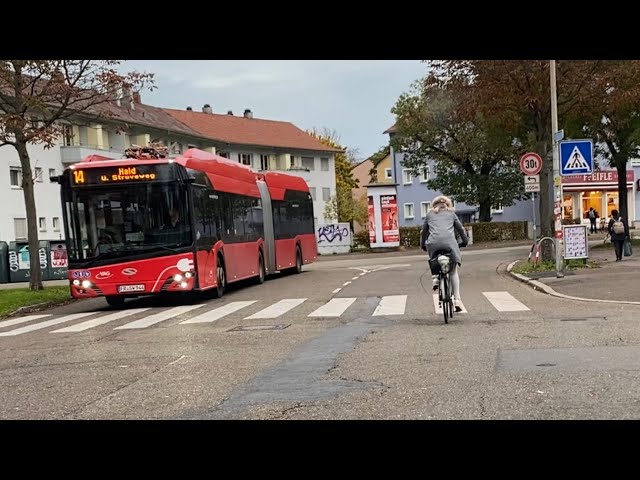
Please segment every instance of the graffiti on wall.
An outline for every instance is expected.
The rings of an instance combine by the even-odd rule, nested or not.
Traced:
[[[349,224],[329,224],[325,225],[320,225],[317,230],[317,244],[327,243],[333,245],[351,245],[351,238]]]

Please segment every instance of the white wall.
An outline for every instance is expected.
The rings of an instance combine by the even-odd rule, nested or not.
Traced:
[[[55,175],[61,174],[63,169],[59,145],[47,150],[40,145],[29,145],[28,149],[31,160],[31,168],[35,175],[35,167],[42,168],[42,182],[36,181],[34,186],[37,218],[42,217],[46,218],[46,231],[39,231],[39,239],[56,240],[64,237],[62,222],[62,210],[59,187],[58,183],[51,183],[49,179],[49,169],[55,169]],[[19,157],[15,149],[8,145],[0,148],[0,205],[4,206],[0,210],[0,240],[8,242],[15,241],[14,218],[26,218],[26,213],[23,190],[10,184],[10,167],[20,167]],[[53,225],[53,217],[58,217],[60,230],[54,232]]]

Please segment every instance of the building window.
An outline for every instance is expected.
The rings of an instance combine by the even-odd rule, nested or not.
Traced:
[[[44,217],[40,217],[39,220],[39,227],[40,231],[46,231],[46,218]]]
[[[492,207],[491,209],[491,213],[503,213],[503,208],[502,204],[498,204],[498,205]]]
[[[327,158],[321,158],[321,171],[329,171],[329,159]]]
[[[385,179],[392,179],[392,169],[390,168],[385,168]]]
[[[425,218],[430,208],[430,202],[421,202],[421,218]]]
[[[294,155],[290,155],[290,168],[294,168],[296,166],[295,162],[295,158]]]
[[[10,182],[11,186],[16,187],[21,187],[22,180],[22,176],[21,169],[16,167],[10,167]]]
[[[26,218],[14,218],[14,227],[16,239],[27,239],[27,223]]]
[[[310,171],[316,170],[315,169],[315,165],[314,158],[312,157],[301,157],[301,159],[302,167]]]
[[[316,187],[309,187],[309,190],[312,197],[312,200],[315,201],[316,199]]]
[[[35,173],[34,180],[37,182],[43,182],[42,173],[42,168],[38,167],[35,168]]]
[[[414,217],[414,203],[405,203],[404,206],[404,218],[407,219],[413,219]]]
[[[239,152],[238,157],[238,163],[240,163],[244,165],[251,166],[252,164],[252,154],[240,154]]]
[[[322,188],[323,200],[325,202],[330,200],[330,188]]]
[[[260,155],[260,170],[269,170],[269,155]]]
[[[56,173],[55,169],[49,169],[49,177],[53,177],[57,174]]]
[[[53,217],[52,222],[54,231],[60,231],[60,224],[59,217]]]
[[[412,184],[412,177],[411,170],[409,169],[403,169],[403,182],[405,185],[410,184]]]
[[[225,158],[229,159],[230,157],[228,152],[219,152],[218,155],[224,158]]]
[[[430,174],[430,167],[427,166],[423,168],[421,172],[421,183],[425,183],[429,180]]]
[[[70,125],[63,125],[62,130],[63,142],[64,146],[72,146],[73,144],[73,127]]]

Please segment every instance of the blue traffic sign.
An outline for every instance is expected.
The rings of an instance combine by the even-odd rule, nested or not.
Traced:
[[[589,174],[593,173],[593,144],[592,140],[568,140],[559,143],[560,153],[561,175],[564,176],[580,174]]]

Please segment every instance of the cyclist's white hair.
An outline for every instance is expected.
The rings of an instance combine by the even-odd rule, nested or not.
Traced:
[[[451,200],[447,196],[442,195],[435,197],[432,201],[432,206],[433,210],[437,213],[442,210],[453,210],[453,204]]]

